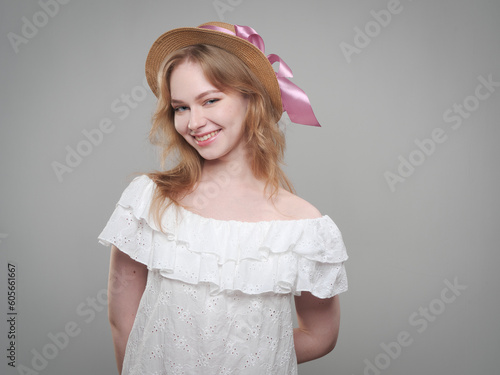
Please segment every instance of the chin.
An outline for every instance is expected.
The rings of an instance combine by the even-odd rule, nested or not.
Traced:
[[[204,159],[208,161],[211,161],[219,159],[223,157],[228,154],[228,152],[212,150],[201,150],[201,153],[199,149],[198,151],[199,155]]]
[[[213,161],[221,158],[223,155],[206,154],[200,153],[200,156],[205,160],[209,161]]]

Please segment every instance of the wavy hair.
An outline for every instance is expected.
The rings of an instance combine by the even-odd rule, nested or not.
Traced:
[[[219,90],[237,92],[249,99],[244,127],[244,137],[254,176],[258,179],[266,181],[265,189],[270,188],[269,198],[272,199],[277,193],[280,186],[294,194],[293,186],[281,168],[283,162],[285,147],[285,136],[277,124],[282,116],[272,105],[266,90],[254,73],[236,56],[218,47],[201,44],[186,47],[176,51],[167,57],[159,71],[158,78],[159,95],[156,110],[153,116],[153,122],[149,137],[152,144],[158,146],[161,152],[161,166],[164,170],[167,161],[176,161],[177,165],[165,171],[157,171],[147,174],[157,185],[152,202],[152,214],[155,221],[161,229],[161,218],[169,204],[181,205],[178,203],[184,196],[193,191],[200,178],[204,160],[192,146],[175,130],[174,119],[174,111],[171,105],[170,82],[171,74],[177,66],[186,61],[198,63],[208,81]]]

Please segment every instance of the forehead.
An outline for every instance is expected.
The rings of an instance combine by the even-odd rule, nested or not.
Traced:
[[[188,61],[184,61],[175,67],[170,75],[170,88],[172,92],[177,91],[184,91],[187,89],[195,89],[198,87],[209,87],[214,88],[214,86],[209,82],[204,73],[199,63],[186,60]]]
[[[219,93],[228,96],[236,95],[237,96],[244,97],[244,95],[230,87],[224,87],[211,83],[206,76],[201,66],[198,62],[186,60],[175,67],[169,77],[169,84],[171,100],[173,102],[177,102],[193,100],[198,100],[205,94]]]

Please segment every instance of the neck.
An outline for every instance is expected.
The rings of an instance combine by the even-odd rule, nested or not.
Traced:
[[[249,163],[242,159],[226,161],[219,159],[215,160],[205,160],[202,169],[201,182],[207,182],[216,179],[228,178],[234,181],[236,180],[241,181],[247,181],[255,178],[252,171]]]

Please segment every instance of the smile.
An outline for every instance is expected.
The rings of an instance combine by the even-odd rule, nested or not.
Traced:
[[[214,131],[210,133],[200,137],[196,137],[195,135],[195,140],[198,142],[202,142],[207,140],[213,137],[219,133],[220,132],[220,128],[219,130]]]

